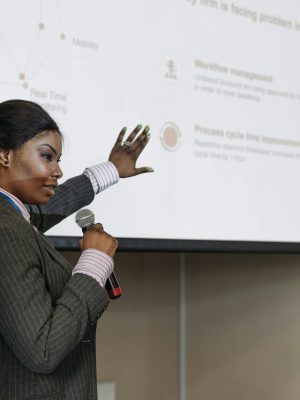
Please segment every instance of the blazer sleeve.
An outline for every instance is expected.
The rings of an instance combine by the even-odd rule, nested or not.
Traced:
[[[83,338],[86,330],[95,325],[97,320],[106,308],[109,301],[106,291],[98,285],[96,281],[88,276],[77,274],[73,276],[66,282],[61,296],[54,301],[45,287],[45,282],[40,269],[41,255],[30,235],[26,235],[16,226],[8,226],[1,223],[0,231],[0,332],[11,349],[24,365],[31,370],[38,373],[51,373],[62,361],[79,343]]]
[[[85,175],[79,175],[68,180],[57,188],[54,195],[52,196],[47,204],[39,206],[27,206],[31,216],[31,223],[39,229],[40,231],[45,232],[58,223],[81,208],[89,204],[93,201],[95,194],[90,179]]]

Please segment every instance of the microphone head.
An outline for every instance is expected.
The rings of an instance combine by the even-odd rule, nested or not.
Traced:
[[[88,209],[81,209],[76,213],[75,220],[78,225],[81,229],[87,228],[95,223],[95,217],[94,212]]]

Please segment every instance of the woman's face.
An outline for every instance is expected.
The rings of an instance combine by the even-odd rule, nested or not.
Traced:
[[[58,184],[57,180],[63,176],[62,172],[60,168],[59,163],[62,151],[62,144],[60,135],[55,131],[47,131],[41,133],[24,143],[21,147],[16,150],[10,150],[8,155],[9,159],[9,163],[5,172],[5,180],[6,184],[4,189],[17,197],[25,204],[43,204],[47,203],[50,197],[54,195],[54,189]]]

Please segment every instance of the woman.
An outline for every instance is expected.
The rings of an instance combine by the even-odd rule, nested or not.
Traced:
[[[113,271],[113,257],[117,247],[117,241],[104,231],[100,224],[96,224],[86,232],[80,244],[82,253],[74,269],[53,247],[43,233],[69,215],[90,203],[96,194],[117,181],[119,177],[128,177],[153,170],[147,167],[135,168],[135,162],[149,139],[149,130],[147,126],[137,138],[141,128],[139,124],[122,145],[125,129],[121,131],[109,157],[109,161],[86,169],[82,175],[70,179],[59,187],[57,181],[63,176],[59,164],[62,151],[62,136],[54,120],[37,104],[22,100],[12,100],[0,103],[0,399],[11,400],[47,399],[52,400],[97,400],[95,346],[95,333],[97,321],[108,305],[109,300],[104,286],[107,278]]]

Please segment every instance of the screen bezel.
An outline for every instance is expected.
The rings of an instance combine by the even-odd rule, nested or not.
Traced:
[[[201,240],[154,239],[130,238],[117,238],[118,242],[118,251],[127,252],[182,252],[193,253],[197,252],[202,253],[300,253],[300,242],[269,242],[247,241]],[[48,236],[50,240],[57,249],[61,251],[79,251],[79,241],[81,237],[59,236]]]

